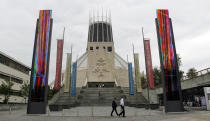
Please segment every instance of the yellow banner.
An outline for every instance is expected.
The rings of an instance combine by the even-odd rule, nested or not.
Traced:
[[[135,53],[134,54],[134,60],[135,74],[135,79],[137,92],[142,92],[141,82],[141,78],[139,66],[139,54]]]
[[[65,80],[64,87],[64,92],[69,92],[70,88],[71,84],[70,86],[71,82],[71,53],[67,53],[67,58],[66,67],[65,76],[64,80],[65,78],[64,82]]]

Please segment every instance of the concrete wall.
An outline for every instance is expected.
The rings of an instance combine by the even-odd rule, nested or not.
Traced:
[[[117,68],[116,70],[115,68],[115,74],[114,72],[117,84],[117,86],[125,87],[129,87],[128,72],[128,70],[126,69]]]
[[[157,94],[156,89],[149,89],[149,95],[151,105],[152,104],[156,104],[160,102],[158,102],[158,98]],[[148,92],[147,88],[143,89],[142,90],[142,94],[148,101]]]
[[[10,75],[12,75],[20,78],[23,79],[24,82],[29,82],[30,78],[29,75],[26,74],[22,72],[12,68],[4,65],[0,63],[0,71]]]
[[[115,79],[114,78],[113,72],[114,68],[114,46],[113,42],[88,42],[88,67],[87,78],[88,82],[114,82]],[[108,52],[108,47],[112,47],[112,51],[110,52]],[[90,50],[90,47],[93,47],[93,50]],[[95,48],[98,47],[98,49]]]
[[[207,74],[194,78],[182,81],[181,80],[181,84],[182,90],[188,89],[200,86],[209,85],[210,83],[210,73],[208,74]],[[150,98],[152,102],[158,102],[158,94],[163,94],[163,89],[162,87],[160,88],[150,89]],[[143,93],[142,91],[143,96],[147,99],[148,95],[147,97],[147,89],[143,89]]]
[[[19,96],[12,95],[9,97],[9,101],[7,102],[12,103],[25,103],[25,99],[24,98]],[[4,95],[0,95],[0,102],[3,102],[5,98]],[[27,99],[26,100],[27,102]]]
[[[11,75],[19,78],[24,81],[23,82],[22,84],[18,83],[12,81],[14,85],[13,84],[12,89],[17,91],[21,89],[21,85],[25,83],[29,83],[30,77],[30,76],[24,73],[12,68],[7,66],[0,63],[0,71],[9,75]],[[25,101],[23,97],[17,96],[11,96],[9,100],[9,102],[20,103],[25,103]],[[0,102],[3,102],[4,98],[5,97],[1,95],[0,98]],[[5,80],[0,78],[0,84],[3,84],[1,83],[5,81]]]
[[[205,75],[204,75],[190,79],[189,79],[182,81],[181,82],[181,86],[182,90],[188,89],[200,86],[203,86],[208,84],[209,86],[210,82],[210,73]],[[163,88],[157,88],[155,89],[157,94],[163,94]]]
[[[84,70],[77,70],[77,74],[76,87],[79,87],[77,88],[84,86],[84,85],[86,81],[87,73],[87,69],[82,69]]]
[[[210,84],[210,73],[205,75],[204,75],[194,78],[182,81],[181,83],[182,89],[187,89],[191,88],[205,85]]]

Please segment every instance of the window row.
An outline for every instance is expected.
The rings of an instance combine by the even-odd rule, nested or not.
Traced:
[[[95,24],[91,24],[89,27],[89,33],[88,42],[111,42],[113,41],[112,32],[112,28],[110,24],[106,23],[94,23]]]
[[[0,55],[0,63],[2,63],[2,64],[10,67],[17,70],[22,72],[26,74],[29,74],[29,70],[25,67],[18,63],[10,59],[5,57],[6,56]]]
[[[108,52],[112,52],[112,47],[108,46],[110,47],[107,47],[107,50]],[[92,50],[93,52],[94,48],[91,46],[90,46],[90,50]],[[97,47],[95,49],[98,50],[99,50],[99,46],[95,46]],[[103,49],[106,50],[106,47],[104,46],[103,45]]]
[[[0,78],[6,81],[9,81],[21,84],[23,83],[23,80],[17,78],[6,76],[8,75],[0,74]]]

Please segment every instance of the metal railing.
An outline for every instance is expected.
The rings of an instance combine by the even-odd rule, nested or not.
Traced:
[[[182,81],[184,81],[190,79],[195,78],[208,74],[210,74],[210,68],[207,68],[196,72],[195,75],[197,76],[190,77],[186,75],[184,76],[183,77]]]

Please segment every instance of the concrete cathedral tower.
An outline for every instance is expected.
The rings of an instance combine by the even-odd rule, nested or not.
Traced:
[[[97,15],[96,17],[93,13],[93,15],[90,15],[89,24],[88,34],[87,45],[87,49],[86,53],[81,56],[77,61],[77,76],[76,87],[80,87],[84,86],[91,87],[95,87],[99,84],[103,84],[106,87],[111,87],[118,86],[127,87],[129,86],[128,75],[128,71],[127,62],[120,57],[117,53],[115,53],[113,37],[112,28],[111,18],[111,14],[105,16],[104,17],[102,12],[102,16]]]
[[[106,85],[114,86],[115,81],[113,73],[114,75],[114,46],[112,32],[111,19],[107,17],[99,16],[96,17],[98,18],[93,17],[90,21],[89,27],[87,48],[88,58],[88,74],[89,76],[87,78],[89,86],[93,86],[98,83],[106,83]]]

